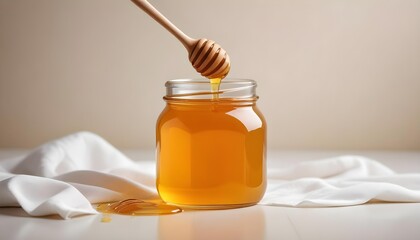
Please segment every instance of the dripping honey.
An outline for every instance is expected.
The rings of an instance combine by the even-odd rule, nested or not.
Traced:
[[[218,99],[219,97],[219,93],[218,93],[220,88],[220,84],[222,79],[220,78],[212,78],[211,80],[210,78],[211,92],[213,92],[212,98],[214,99]]]
[[[157,124],[157,155],[158,165],[157,188],[162,199],[166,202],[181,206],[195,208],[226,208],[253,205],[261,199],[265,191],[265,136],[266,128],[264,119],[255,103],[256,99],[238,102],[230,99],[219,99],[219,91],[220,79],[212,79],[210,83],[212,92],[217,92],[209,99],[189,99],[175,100],[167,99],[167,105],[159,117]]]

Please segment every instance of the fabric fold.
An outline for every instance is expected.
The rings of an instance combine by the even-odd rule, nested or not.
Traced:
[[[150,171],[150,166],[138,164],[131,160],[102,138],[90,132],[80,132],[47,143],[35,149],[25,156],[18,158],[0,160],[0,207],[15,206],[20,206],[29,214],[33,216],[40,216],[58,214],[64,219],[85,214],[97,214],[96,210],[90,204],[95,203],[120,200],[126,198],[158,199],[154,180],[155,176],[154,171]]]
[[[0,207],[19,206],[32,216],[42,216],[56,214],[65,219],[80,215],[97,213],[91,204],[95,203],[120,200],[128,198],[137,198],[147,200],[159,198],[155,187],[155,167],[153,162],[149,161],[134,162],[102,138],[90,132],[80,132],[47,143],[35,149],[25,156],[0,160]],[[265,196],[259,204],[275,206],[308,207],[316,207],[349,206],[375,201],[396,202],[420,202],[420,174],[398,174],[377,161],[360,156],[343,156],[327,159],[304,162],[285,168],[269,168],[267,173],[268,179],[268,186]]]
[[[399,202],[420,202],[420,174],[398,174],[382,164],[373,160],[360,156],[342,156],[329,159],[319,160],[315,161],[303,162],[291,167],[283,169],[269,169],[268,174],[268,185],[266,193],[260,204],[279,206],[306,207],[327,207],[348,206],[362,204],[372,201]]]

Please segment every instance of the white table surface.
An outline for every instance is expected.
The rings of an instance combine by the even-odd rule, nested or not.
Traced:
[[[380,203],[346,207],[322,208],[299,208],[264,206],[258,205],[246,208],[227,210],[199,211],[186,211],[182,213],[173,215],[132,217],[130,216],[112,215],[112,221],[107,223],[101,222],[102,215],[89,215],[62,221],[59,217],[30,217],[21,208],[0,208],[0,240],[25,239],[99,239],[184,239],[280,239],[290,240],[299,239],[336,239],[340,240],[353,239],[376,239],[380,240],[393,239],[420,239],[420,203]],[[381,162],[400,173],[420,172],[420,152],[385,152],[381,151],[369,152],[328,152],[308,151],[292,152],[268,151],[268,166],[288,166],[304,160],[313,160],[347,154],[356,154],[372,158]],[[155,157],[153,151],[123,151],[134,160],[151,160]],[[9,157],[26,152],[21,150],[13,150],[1,149],[0,154],[0,160]]]

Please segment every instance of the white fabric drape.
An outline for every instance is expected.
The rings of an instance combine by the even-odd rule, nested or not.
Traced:
[[[126,198],[154,199],[158,198],[155,183],[155,168],[151,161],[135,162],[129,159],[106,141],[94,134],[87,132],[79,132],[45,144],[34,150],[25,156],[0,160],[0,207],[15,206],[20,206],[29,214],[33,216],[41,216],[53,214],[58,214],[64,219],[83,214],[93,214],[97,213],[92,207],[92,203],[120,200]],[[268,184],[267,191],[260,204],[301,207],[316,207],[345,206],[362,204],[372,200],[394,202],[420,202],[420,174],[396,174],[392,170],[373,160],[357,156],[344,156],[334,158],[300,163],[289,168],[275,169],[268,169]]]

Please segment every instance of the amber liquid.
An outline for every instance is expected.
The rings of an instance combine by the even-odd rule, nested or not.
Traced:
[[[203,101],[185,100],[178,102],[168,100],[167,106],[160,116],[157,125],[157,147],[158,165],[157,188],[162,199],[166,202],[185,207],[200,208],[225,208],[252,205],[258,202],[262,197],[266,188],[265,175],[265,136],[266,128],[265,122],[254,101],[244,104],[208,99]]]
[[[219,93],[218,93],[220,88],[220,84],[222,79],[220,78],[212,78],[214,79],[210,79],[211,91],[211,92],[215,93],[212,96],[213,99],[218,99],[219,97]]]
[[[107,214],[116,214],[136,216],[149,215],[155,215],[172,214],[182,212],[180,208],[175,206],[169,205],[160,201],[145,201],[137,199],[128,199],[120,201],[106,203],[102,203],[97,206],[97,210],[102,213],[105,213],[101,221],[104,222],[111,222],[111,217]]]

